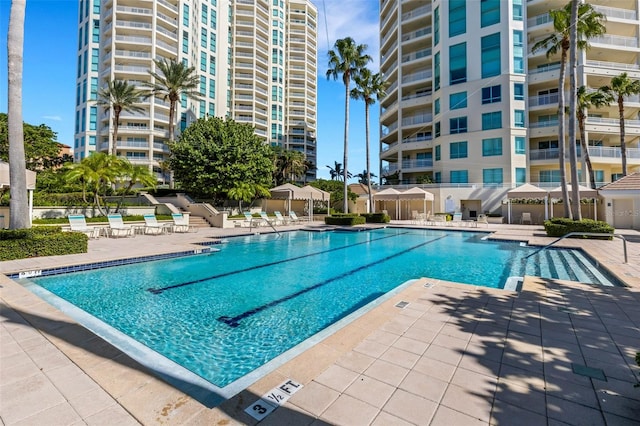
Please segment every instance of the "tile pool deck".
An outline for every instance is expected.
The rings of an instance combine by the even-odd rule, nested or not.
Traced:
[[[151,372],[2,274],[193,249],[192,243],[233,234],[239,230],[202,229],[199,233],[91,240],[88,254],[0,262],[0,419],[2,425],[51,425],[206,424],[210,425],[257,424],[244,409],[287,378],[305,386],[259,424],[273,425],[486,425],[490,424],[549,425],[640,425],[640,388],[634,388],[640,370],[633,360],[640,348],[640,232],[627,231],[629,263],[622,263],[622,242],[565,240],[561,246],[579,246],[629,285],[625,288],[609,288],[528,277],[520,294],[423,278],[212,410],[157,378]],[[537,226],[489,225],[494,237],[543,244],[550,241]],[[403,308],[395,306],[401,301],[409,303]]]

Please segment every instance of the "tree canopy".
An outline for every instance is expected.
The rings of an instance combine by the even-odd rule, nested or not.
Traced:
[[[61,165],[62,160],[73,161],[71,157],[63,159],[60,156],[61,147],[56,140],[57,134],[49,127],[43,124],[37,126],[26,123],[23,124],[24,134],[24,142],[26,168],[33,171],[36,171]],[[6,113],[0,113],[0,160],[8,163],[9,152],[8,129],[8,118]]]
[[[206,117],[198,120],[187,127],[176,142],[170,143],[171,154],[169,160],[175,179],[185,191],[199,197],[219,199],[227,196],[228,192],[237,187],[237,182],[244,182],[251,186],[271,187],[274,167],[272,149],[255,135],[253,127],[247,124],[238,123],[231,119],[224,120],[217,117]]]

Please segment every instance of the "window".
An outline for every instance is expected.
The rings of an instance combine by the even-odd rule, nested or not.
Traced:
[[[209,66],[209,72],[210,74],[215,76],[216,74],[216,57],[212,55],[210,55]]]
[[[93,0],[93,13],[99,15],[100,13],[100,0]]]
[[[99,22],[101,21],[97,20],[93,20],[92,43],[99,43],[99,36],[100,35]]]
[[[440,161],[441,159],[441,147],[442,146],[438,145],[436,146],[435,147],[435,161]]]
[[[187,108],[187,97],[185,93],[182,93],[181,96],[181,107],[183,108]]]
[[[482,104],[487,104],[501,102],[501,85],[497,85],[495,86],[491,86],[482,88]]]
[[[502,168],[492,168],[490,169],[483,169],[483,184],[503,184],[503,172]]]
[[[523,19],[523,12],[522,1],[524,0],[513,0],[512,6],[513,10],[513,20],[518,21],[522,21]]]
[[[201,47],[206,48],[208,43],[208,33],[206,28],[202,28],[201,31],[201,39],[200,41]]]
[[[513,63],[514,73],[524,73],[524,60],[523,37],[523,31],[519,30],[513,30]]]
[[[435,8],[434,13],[434,21],[433,25],[434,37],[434,46],[435,46],[439,43],[440,35],[440,19],[439,6]]]
[[[209,97],[211,98],[215,98],[216,88],[216,83],[214,79],[210,79],[209,90]]]
[[[89,145],[91,146],[95,146],[96,144],[96,136],[89,136]]]
[[[501,111],[486,113],[482,114],[482,130],[498,129],[502,127]]]
[[[465,116],[466,117],[461,117],[451,118],[450,121],[450,134],[454,134],[465,133],[467,132],[467,117]]]
[[[205,95],[206,93],[206,77],[202,76],[200,76],[200,93],[201,95]]]
[[[521,136],[516,136],[515,139],[515,153],[518,154],[526,154],[526,138]]]
[[[212,52],[216,52],[216,34],[214,33],[210,33],[210,47],[209,47]]]
[[[486,157],[489,156],[498,156],[502,155],[502,138],[499,137],[497,138],[482,139],[482,155]]]
[[[457,35],[464,34],[466,31],[466,0],[450,0],[449,5],[449,37],[453,37]]]
[[[466,70],[467,66],[466,51],[466,43],[461,43],[456,45],[450,46],[449,50],[450,72],[450,85],[452,85],[466,82],[467,74]]]
[[[500,33],[496,33],[481,38],[481,74],[482,78],[486,78],[494,76],[500,75],[501,69],[500,40]]]
[[[440,68],[440,52],[437,52],[434,56],[434,90],[439,90],[440,88],[440,81],[441,77]]]
[[[526,168],[516,168],[515,170],[515,174],[516,184],[522,184],[526,183]]]
[[[189,35],[187,31],[183,31],[182,49],[183,53],[188,53],[189,49]]]
[[[461,142],[456,142],[450,143],[450,159],[454,159],[467,158],[468,154],[468,150],[467,147],[468,145],[466,141]]]
[[[435,115],[440,114],[440,100],[438,97],[434,102],[434,111]]]
[[[187,4],[183,4],[183,25],[186,27],[190,26],[189,25],[189,5]]]
[[[467,92],[465,92],[467,91],[450,94],[450,107],[449,105],[450,110],[465,108],[467,107]]]
[[[82,48],[83,38],[83,28],[81,25],[79,29],[78,45],[78,49],[80,49]]]
[[[522,83],[514,83],[514,100],[524,100],[524,84]]]
[[[202,101],[201,99],[199,107],[199,118],[201,118],[205,117],[206,113],[206,101]]]
[[[543,170],[539,172],[539,182],[542,183],[560,183],[560,171],[558,170]]]
[[[441,183],[441,172],[435,172],[434,175],[434,183]]]
[[[524,128],[525,126],[525,111],[523,110],[514,110],[514,126],[517,127]]]
[[[92,53],[91,68],[92,71],[98,71],[99,61],[99,49],[92,49]]]
[[[92,130],[96,130],[97,116],[97,107],[92,106],[91,108],[90,106],[90,125],[89,129]]]
[[[83,133],[86,129],[86,109],[84,108],[82,108],[81,113],[81,130]]]
[[[205,52],[201,52],[200,57],[200,70],[202,71],[206,71],[207,67],[207,55]]]
[[[207,5],[203,4],[202,3],[201,14],[201,22],[206,25],[208,22],[208,9]]]
[[[440,137],[441,135],[441,124],[440,122],[436,122],[435,124],[435,128],[434,133],[435,133],[435,137]]]
[[[98,78],[96,77],[92,77],[91,80],[90,98],[91,100],[95,100],[97,99],[98,85]]]
[[[604,183],[604,170],[594,170],[594,178],[596,183],[600,184]]]
[[[481,27],[486,27],[500,22],[500,4],[501,0],[481,0]]]
[[[213,9],[211,11],[211,20],[210,24],[211,28],[215,30],[217,25],[217,11]]]
[[[466,170],[454,170],[450,171],[450,183],[468,183],[468,171]]]

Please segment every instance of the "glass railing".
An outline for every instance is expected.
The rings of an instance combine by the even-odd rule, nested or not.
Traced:
[[[601,13],[605,15],[609,18],[615,18],[631,20],[637,20],[637,14],[635,10],[624,9],[597,5],[593,5],[594,10]]]

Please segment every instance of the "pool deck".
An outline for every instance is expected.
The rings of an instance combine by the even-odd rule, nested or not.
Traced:
[[[189,250],[196,248],[193,243],[233,235],[247,230],[210,228],[196,233],[91,240],[87,254],[48,257],[0,262],[0,425],[155,425],[214,425],[257,424],[244,410],[275,387],[290,379],[305,386],[259,423],[269,425],[525,425],[640,425],[640,388],[634,388],[640,370],[633,359],[640,348],[640,231],[622,231],[627,240],[629,263],[623,263],[622,241],[564,240],[558,246],[582,248],[604,267],[627,283],[628,287],[604,287],[527,277],[520,293],[491,289],[422,278],[215,408],[209,408],[154,376],[150,370],[74,322],[70,318],[2,274]],[[493,238],[545,244],[551,241],[538,226],[488,225]]]

